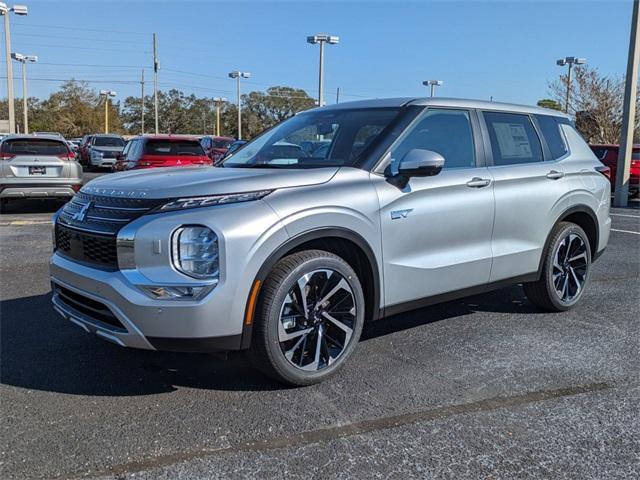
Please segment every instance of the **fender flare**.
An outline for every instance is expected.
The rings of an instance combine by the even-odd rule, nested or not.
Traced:
[[[263,263],[254,279],[250,293],[245,302],[245,320],[249,314],[253,317],[253,312],[249,312],[251,294],[257,281],[263,282],[276,263],[289,251],[307,242],[330,237],[335,237],[351,241],[359,247],[365,254],[373,275],[372,283],[373,289],[373,297],[372,320],[377,320],[381,314],[380,305],[381,291],[380,273],[374,252],[367,241],[359,234],[352,230],[342,227],[322,227],[315,229],[308,230],[290,238],[271,253]],[[250,348],[253,322],[249,324],[243,321],[241,349]]]

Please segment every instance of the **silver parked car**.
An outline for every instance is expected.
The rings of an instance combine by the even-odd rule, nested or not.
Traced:
[[[0,140],[0,197],[3,207],[9,199],[22,198],[70,198],[82,187],[82,167],[74,160],[75,156],[63,138],[31,135],[9,135]]]
[[[442,301],[518,283],[535,306],[558,312],[574,307],[585,291],[592,264],[608,243],[610,188],[600,163],[564,114],[544,109],[478,101],[406,98],[347,103],[302,112],[261,135],[225,160],[219,168],[186,168],[133,171],[95,179],[57,214],[51,270],[54,309],[86,331],[122,346],[160,350],[203,351],[221,349],[248,349],[256,366],[280,381],[300,386],[324,380],[341,367],[353,351],[365,322]],[[283,145],[330,141],[328,150],[317,157]]]
[[[114,165],[119,154],[121,154],[126,143],[123,138],[117,135],[107,134],[94,134],[91,139],[88,148],[88,165],[90,170],[96,170],[100,168],[110,168]]]

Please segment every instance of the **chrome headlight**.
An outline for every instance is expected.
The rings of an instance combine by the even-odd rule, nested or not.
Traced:
[[[92,150],[91,153],[91,157],[99,159],[103,157],[103,153],[99,151]]]
[[[190,197],[173,200],[159,207],[156,211],[161,212],[178,210],[192,208],[212,206],[225,204],[236,203],[251,201],[260,199],[271,193],[274,190],[263,190],[251,192],[197,197]]]
[[[172,259],[174,267],[179,271],[189,276],[200,279],[217,280],[219,276],[219,254],[218,237],[209,227],[196,225],[194,226],[185,226],[178,229],[172,234]]]

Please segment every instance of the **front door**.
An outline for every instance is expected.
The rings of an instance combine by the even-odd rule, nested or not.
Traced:
[[[477,129],[473,129],[472,112],[459,109],[428,108],[391,149],[391,168],[410,150],[418,148],[438,152],[445,158],[444,168],[439,174],[431,177],[414,177],[402,188],[385,178],[378,177],[375,183],[379,199],[383,250],[385,305],[389,307],[444,293],[488,283],[492,261],[491,240],[494,216],[493,183],[487,168],[481,165],[482,148]]]

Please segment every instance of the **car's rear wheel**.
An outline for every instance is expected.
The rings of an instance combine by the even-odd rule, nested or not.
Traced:
[[[354,270],[341,258],[331,253],[318,250],[307,250],[289,255],[276,264],[262,285],[253,323],[252,344],[250,354],[253,364],[264,373],[277,380],[292,385],[301,386],[321,382],[335,373],[346,361],[353,351],[362,331],[365,307],[362,286]]]
[[[539,281],[523,284],[525,294],[532,303],[544,309],[552,311],[565,311],[573,307],[580,299],[583,294],[589,276],[591,265],[591,251],[588,237],[582,228],[575,224],[567,222],[561,222],[553,229],[548,244],[547,249],[544,253],[542,273]]]

